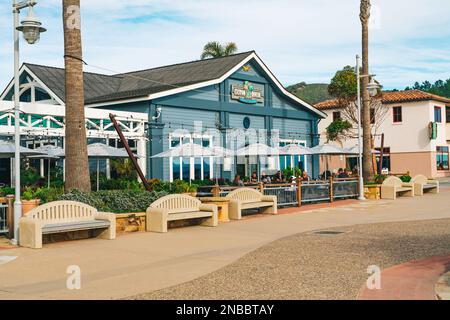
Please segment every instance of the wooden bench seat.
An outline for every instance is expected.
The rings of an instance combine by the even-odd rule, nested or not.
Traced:
[[[402,182],[402,180],[395,176],[391,176],[384,181],[381,186],[381,199],[388,199],[395,200],[399,194],[401,196],[406,196],[413,197],[415,196],[414,189],[414,183],[406,183]]]
[[[239,188],[229,193],[226,197],[229,201],[229,215],[230,219],[237,220],[242,219],[242,210],[259,208],[262,213],[269,214],[277,214],[277,196],[266,196],[257,190],[250,188]]]
[[[183,194],[173,194],[161,198],[152,203],[146,211],[146,231],[165,233],[168,229],[168,222],[172,221],[190,219],[207,218],[201,225],[214,227],[218,225],[218,210],[216,205],[210,204],[202,204],[201,201],[191,196]]]
[[[100,230],[98,237],[104,239],[115,239],[116,233],[116,222],[115,215],[111,213],[100,213],[94,208],[83,203],[72,201],[55,201],[40,206],[28,212],[26,216],[21,218],[19,224],[19,241],[21,246],[32,248],[42,248],[42,238],[43,234],[51,234],[80,231],[97,229]]]
[[[425,192],[428,193],[432,193],[436,194],[439,193],[439,181],[433,179],[429,179],[423,175],[417,175],[413,177],[411,181],[414,185],[415,191],[415,195],[419,196],[423,196]]]

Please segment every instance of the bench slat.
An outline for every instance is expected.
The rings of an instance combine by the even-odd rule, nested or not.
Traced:
[[[208,217],[212,217],[213,212],[197,211],[192,211],[192,212],[172,213],[168,214],[168,221],[182,220],[186,219],[201,218]]]
[[[269,202],[265,202],[261,201],[262,202],[251,202],[243,203],[241,206],[242,209],[261,208],[259,207],[269,207],[273,206],[273,203]]]
[[[46,225],[42,227],[42,234],[50,234],[62,232],[79,231],[83,230],[100,229],[106,228],[110,227],[110,222],[105,220],[97,220],[93,221],[83,221],[70,223],[52,224]]]

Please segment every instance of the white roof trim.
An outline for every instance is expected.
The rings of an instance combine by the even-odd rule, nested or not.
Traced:
[[[59,97],[42,82],[24,63],[20,68],[19,71],[19,78],[24,70],[25,71],[29,74],[29,75],[33,77],[34,81],[35,81],[53,98],[56,102],[62,106],[66,105],[65,104]],[[0,98],[0,100],[4,100],[5,97],[9,91],[13,88],[14,82],[14,78],[13,78],[8,85]]]

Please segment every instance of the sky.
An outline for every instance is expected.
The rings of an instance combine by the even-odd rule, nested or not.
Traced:
[[[347,65],[355,65],[355,55],[361,51],[359,9],[359,0],[155,0],[81,0],[83,51],[84,59],[89,65],[84,70],[101,73],[124,72],[199,59],[204,43],[214,40],[222,42],[234,41],[240,51],[255,50],[272,71],[285,86],[304,81],[308,83],[328,83],[336,71]],[[450,79],[450,0],[372,0],[372,15],[370,25],[370,71],[386,89],[403,89],[417,81]],[[48,31],[42,35],[39,43],[31,46],[21,41],[21,61],[63,67],[63,44],[61,0],[39,0],[34,11]],[[4,88],[13,75],[13,51],[11,1],[2,0],[0,6],[0,86]],[[22,10],[21,17],[25,17],[27,10]]]

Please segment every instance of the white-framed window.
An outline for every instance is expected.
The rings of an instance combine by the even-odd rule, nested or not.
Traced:
[[[305,155],[281,155],[283,156],[279,156],[279,162],[278,167],[282,170],[287,168],[291,168],[298,167],[305,171],[308,171],[307,166],[307,156]],[[296,145],[306,146],[306,141],[304,140],[288,139],[279,139],[279,147],[283,147],[290,144],[298,144]],[[302,166],[299,165],[302,164]]]
[[[196,180],[213,179],[213,170],[214,162],[213,157],[208,157],[201,156],[197,157],[169,157],[169,177],[171,182],[178,179],[183,180]],[[204,147],[213,147],[213,139],[211,135],[191,134],[181,134],[171,133],[169,136],[169,148],[174,148],[183,144],[190,143],[201,145]]]

